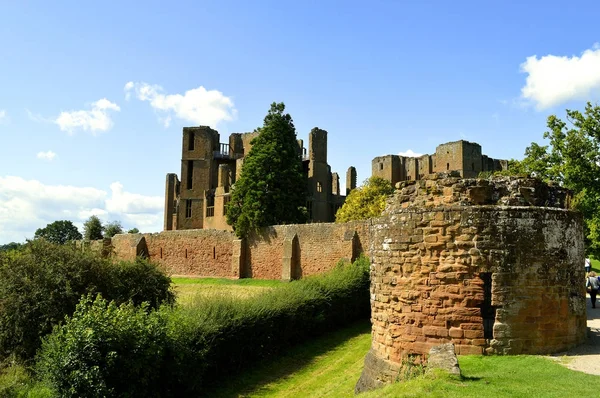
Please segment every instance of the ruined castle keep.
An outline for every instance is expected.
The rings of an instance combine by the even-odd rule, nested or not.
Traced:
[[[458,354],[542,354],[559,352],[582,343],[586,336],[586,315],[583,261],[584,257],[582,218],[580,214],[568,209],[570,197],[567,191],[527,178],[504,177],[491,180],[444,177],[435,174],[418,181],[407,181],[397,184],[398,189],[381,218],[373,220],[371,240],[371,299],[372,343],[357,390],[369,389],[395,380],[403,359],[412,354],[422,355],[428,353],[431,347],[444,343],[453,343]]]
[[[218,132],[206,126],[183,128],[181,167],[181,182],[175,174],[167,174],[165,194],[164,230],[210,229],[231,230],[225,219],[225,206],[230,198],[231,187],[240,176],[244,157],[250,152],[252,139],[259,133],[236,133],[229,135],[229,143],[220,143],[220,136]],[[338,209],[342,206],[346,196],[340,193],[339,175],[332,172],[327,162],[327,131],[315,127],[309,134],[308,156],[302,140],[298,140],[298,161],[302,163],[308,182],[307,208],[310,222],[332,222]],[[356,187],[356,170],[352,166],[347,171],[346,192]]]
[[[462,178],[476,178],[480,172],[506,170],[509,163],[505,160],[494,159],[482,154],[481,145],[462,140],[458,141],[445,143],[438,146],[435,154],[431,155],[426,154],[419,157],[408,157],[396,155],[389,155],[373,158],[372,163],[372,176],[380,177],[389,181],[394,185],[398,182],[419,180],[432,173],[442,172],[457,171]]]

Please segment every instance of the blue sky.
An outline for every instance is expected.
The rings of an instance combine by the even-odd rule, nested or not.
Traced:
[[[51,221],[70,218],[78,226],[93,213],[105,220],[120,220],[126,228],[137,227],[144,232],[161,231],[165,173],[180,172],[181,127],[208,123],[218,130],[224,143],[231,132],[249,132],[260,125],[272,101],[283,101],[294,120],[300,138],[306,140],[310,129],[317,126],[328,131],[328,158],[333,170],[343,176],[350,165],[357,167],[359,183],[369,177],[372,157],[407,152],[432,153],[439,143],[463,139],[480,143],[485,154],[495,158],[520,158],[531,141],[541,142],[547,116],[554,114],[564,117],[564,109],[582,109],[586,101],[599,101],[600,85],[600,32],[597,27],[600,2],[516,1],[265,1],[121,2],[0,2],[0,221],[0,244],[23,240]]]

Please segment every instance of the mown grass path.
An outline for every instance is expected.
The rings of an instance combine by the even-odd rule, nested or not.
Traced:
[[[232,380],[230,384],[214,391],[207,395],[215,398],[236,397],[354,397],[354,387],[363,367],[364,357],[370,346],[370,325],[369,321],[362,321],[344,329],[294,348],[284,355],[272,361],[259,365],[254,369]]]

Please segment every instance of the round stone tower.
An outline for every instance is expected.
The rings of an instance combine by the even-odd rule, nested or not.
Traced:
[[[453,343],[458,354],[543,354],[561,351],[582,343],[586,336],[583,228],[580,214],[569,209],[570,195],[568,191],[530,178],[502,177],[490,180],[457,178],[452,174],[433,174],[423,180],[400,182],[381,219],[374,220],[371,253],[371,301],[372,343],[357,390],[365,390],[396,380],[403,359],[410,355],[426,355],[434,345]]]

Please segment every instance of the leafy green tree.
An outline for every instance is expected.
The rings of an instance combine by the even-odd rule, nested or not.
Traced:
[[[336,222],[346,222],[356,220],[362,220],[379,216],[385,208],[386,202],[386,198],[395,192],[391,182],[379,177],[373,176],[364,181],[363,185],[351,191],[347,197],[343,205],[336,213]]]
[[[103,238],[103,234],[104,228],[100,220],[97,216],[93,215],[84,223],[84,240],[97,240]]]
[[[135,227],[129,230],[128,231],[129,234],[136,234],[140,232],[138,228]]]
[[[114,221],[107,223],[104,227],[104,237],[107,238],[112,238],[114,235],[123,233],[124,232],[121,224],[119,221]]]
[[[566,122],[553,115],[549,116],[547,122],[548,131],[542,136],[550,142],[545,147],[533,142],[526,150],[524,159],[520,164],[521,170],[547,181],[553,181],[573,191],[574,195],[574,207],[583,214],[585,222],[586,246],[588,253],[600,258],[600,106],[592,104],[588,102],[583,113],[576,110],[566,110],[567,116]]]
[[[101,257],[99,253],[80,250],[73,245],[57,245],[41,239],[28,242],[19,252],[0,253],[0,363],[12,355],[21,360],[31,360],[41,344],[41,337],[51,332],[54,326],[65,320],[65,315],[71,315],[82,295],[99,293],[108,300],[113,300],[118,304],[130,302],[137,306],[147,301],[152,308],[156,308],[162,303],[173,304],[175,298],[169,277],[156,265],[140,258],[133,261],[114,262],[110,259]]]
[[[66,220],[56,221],[49,224],[46,227],[37,229],[34,236],[35,239],[43,238],[52,243],[63,244],[69,241],[81,240],[82,236],[76,226],[70,221]]]
[[[24,245],[20,243],[14,242],[10,242],[10,243],[2,245],[0,245],[0,252],[6,252],[16,250],[20,250]]]
[[[244,237],[252,230],[256,230],[264,226],[305,222],[307,218],[306,206],[307,188],[307,181],[303,171],[296,138],[296,131],[291,116],[284,112],[286,106],[282,103],[273,103],[264,120],[263,127],[257,129],[259,135],[252,140],[252,148],[244,160],[240,177],[233,187],[231,198],[226,211],[227,220],[239,237]]]

